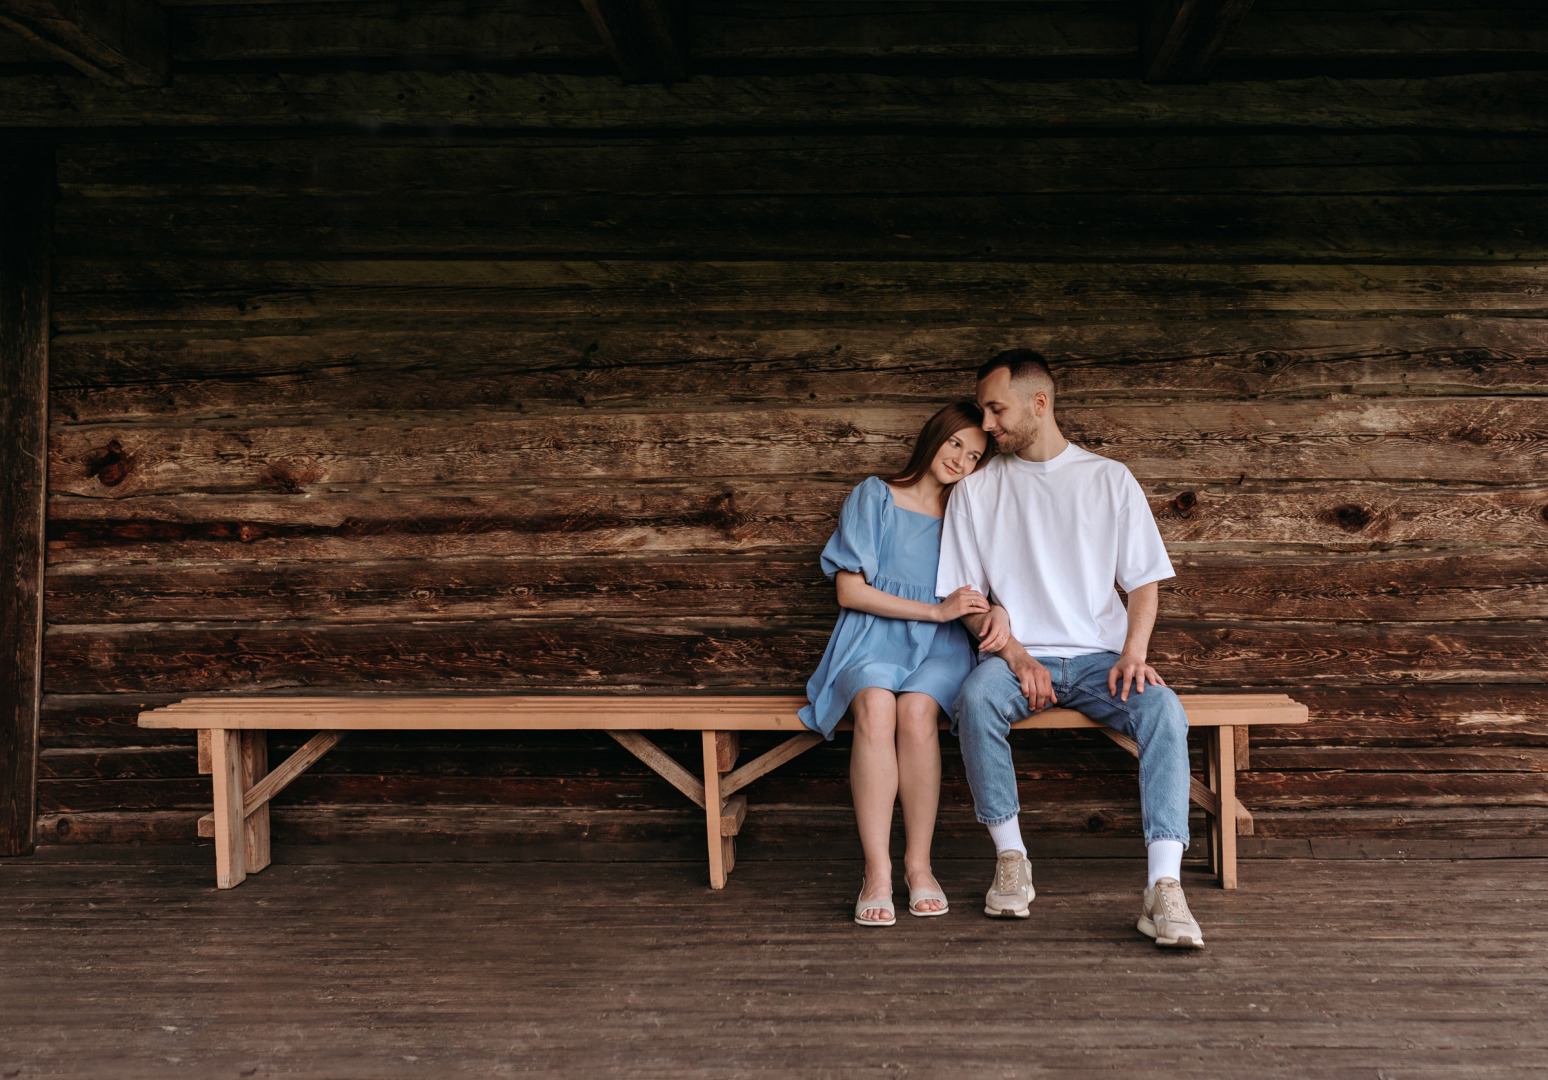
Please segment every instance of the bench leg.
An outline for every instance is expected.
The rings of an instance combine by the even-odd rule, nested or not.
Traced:
[[[246,873],[257,873],[270,865],[270,803],[266,800],[244,820],[243,837],[245,867]],[[241,732],[241,752],[244,794],[268,775],[267,732],[262,730],[246,730]]]
[[[1206,784],[1210,792],[1215,795],[1215,804],[1218,808],[1220,767],[1217,742],[1213,731],[1204,729]],[[1218,877],[1221,871],[1220,864],[1220,816],[1218,812],[1210,812],[1206,806],[1208,872]]]
[[[242,731],[213,728],[210,733],[211,764],[214,802],[214,830],[217,888],[230,889],[240,884],[247,875],[244,800],[247,787],[247,772],[244,761]]]
[[[728,857],[734,839],[720,835],[723,803],[716,732],[706,730],[702,732],[704,775],[704,802],[711,889],[724,888],[733,857]]]
[[[1216,820],[1219,839],[1220,880],[1223,889],[1232,890],[1237,888],[1237,837],[1238,829],[1235,811],[1237,802],[1235,792],[1236,762],[1235,753],[1236,743],[1234,726],[1222,726],[1216,729],[1215,740],[1217,744],[1218,772],[1218,784],[1216,788],[1220,811]]]

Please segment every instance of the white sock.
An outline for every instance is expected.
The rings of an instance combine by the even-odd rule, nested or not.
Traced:
[[[995,845],[997,855],[1004,851],[1013,849],[1021,851],[1026,856],[1026,848],[1020,831],[1019,816],[1000,824],[988,826],[990,835]]]
[[[1159,879],[1168,877],[1180,881],[1181,862],[1185,846],[1180,842],[1172,840],[1157,840],[1147,845],[1148,863],[1148,879],[1147,890],[1154,887]]]

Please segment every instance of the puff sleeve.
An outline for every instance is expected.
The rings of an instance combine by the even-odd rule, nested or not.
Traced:
[[[861,573],[868,583],[874,583],[878,575],[881,535],[887,502],[890,494],[884,481],[874,476],[868,478],[853,490],[846,499],[841,510],[838,527],[823,550],[820,561],[823,572],[832,581],[841,570]]]

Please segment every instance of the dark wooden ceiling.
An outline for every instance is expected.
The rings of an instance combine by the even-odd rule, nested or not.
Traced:
[[[1240,0],[1083,0],[698,0],[672,16],[670,29],[618,15],[621,10],[661,8],[657,0],[287,0],[272,3],[176,2],[157,5],[145,0],[142,9],[165,19],[166,68],[172,76],[220,71],[312,71],[412,69],[593,74],[618,72],[600,27],[616,26],[629,75],[641,81],[671,81],[689,75],[861,71],[944,74],[954,72],[1020,78],[1133,78],[1148,73],[1141,49],[1148,20],[1153,44],[1207,47],[1208,56],[1168,54],[1179,78],[1195,78],[1208,63],[1215,79],[1424,76],[1548,67],[1548,6],[1534,0],[1417,0],[1258,0],[1249,7]],[[50,47],[36,40],[52,32],[35,18],[32,39],[0,25],[0,75],[66,69],[58,41]],[[26,29],[26,11],[56,6],[46,0],[0,0],[0,21]],[[651,50],[663,51],[669,36],[676,41],[677,61],[652,67]]]

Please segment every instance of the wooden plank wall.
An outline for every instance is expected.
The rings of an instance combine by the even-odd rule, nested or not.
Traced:
[[[50,840],[188,839],[210,796],[187,740],[134,728],[137,708],[212,689],[798,689],[820,654],[835,608],[814,559],[850,486],[903,460],[918,424],[938,403],[971,394],[970,368],[1001,347],[1030,344],[1057,360],[1070,436],[1127,463],[1143,483],[1180,572],[1166,588],[1152,658],[1179,688],[1286,688],[1311,706],[1314,722],[1256,745],[1240,789],[1259,820],[1258,850],[1496,853],[1548,849],[1548,452],[1548,21],[1537,6],[1260,2],[1208,87],[1145,87],[1129,4],[797,3],[729,3],[695,9],[688,83],[626,88],[610,73],[577,3],[429,4],[414,19],[378,2],[171,6],[174,78],[167,90],[125,92],[18,67],[5,81],[10,122],[60,128],[41,835]],[[282,837],[523,838],[573,853],[575,837],[652,840],[679,817],[680,797],[603,739],[558,736],[356,739],[281,797]],[[1026,744],[1027,802],[1044,836],[1131,835],[1137,827],[1132,763],[1112,748],[1073,734]],[[837,743],[762,783],[751,798],[846,833],[845,748]],[[967,786],[950,752],[944,801],[960,821]]]

